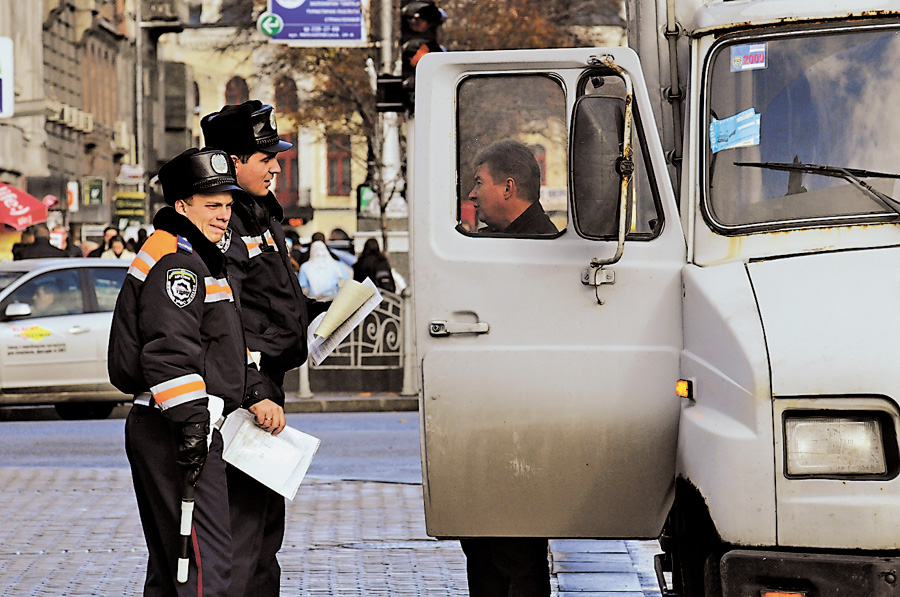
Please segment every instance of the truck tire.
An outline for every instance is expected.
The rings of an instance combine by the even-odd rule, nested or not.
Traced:
[[[67,420],[104,419],[109,417],[115,405],[113,402],[68,402],[66,403],[57,403],[54,407],[60,419]]]

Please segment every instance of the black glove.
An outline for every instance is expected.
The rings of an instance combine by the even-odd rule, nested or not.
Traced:
[[[209,431],[209,420],[202,423],[184,423],[180,429],[180,437],[178,443],[178,453],[177,462],[183,473],[185,482],[194,487],[199,479],[208,454],[207,438]]]

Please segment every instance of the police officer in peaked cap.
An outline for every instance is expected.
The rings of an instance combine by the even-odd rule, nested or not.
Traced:
[[[189,149],[163,165],[159,173],[166,203],[153,220],[155,229],[131,264],[117,300],[108,345],[108,372],[112,384],[135,401],[125,423],[126,449],[149,553],[144,596],[228,596],[232,559],[232,544],[227,495],[227,481],[219,426],[224,417],[239,407],[244,393],[246,352],[242,326],[225,270],[225,259],[217,244],[226,233],[235,193],[239,191],[231,157],[224,151]],[[181,553],[180,502],[192,486],[194,495],[193,542],[187,583],[176,581],[177,562]]]
[[[285,425],[283,380],[286,372],[303,364],[308,354],[306,339],[308,322],[328,305],[308,300],[302,292],[290,261],[282,225],[283,211],[270,189],[273,178],[280,170],[276,154],[293,146],[279,138],[273,108],[256,99],[237,105],[226,105],[220,111],[203,116],[201,125],[207,145],[228,152],[235,166],[237,182],[242,191],[235,194],[233,214],[224,248],[226,262],[234,277],[234,289],[240,300],[246,341],[251,357],[247,367],[247,386],[242,405],[254,414],[258,425],[274,434],[279,434]],[[232,575],[232,596],[278,596],[280,589],[280,568],[276,555],[283,541],[285,518],[284,498],[233,467],[227,466],[234,547],[234,563]]]

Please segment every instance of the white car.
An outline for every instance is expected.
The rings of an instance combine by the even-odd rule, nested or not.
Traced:
[[[130,397],[118,392],[109,382],[107,370],[107,347],[113,310],[130,261],[106,260],[89,258],[22,260],[0,264],[0,405],[53,404],[61,418],[107,417],[116,404],[128,401]]]

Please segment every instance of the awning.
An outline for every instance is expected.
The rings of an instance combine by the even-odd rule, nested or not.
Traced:
[[[4,183],[0,183],[0,222],[18,230],[23,230],[32,225],[47,221],[47,207],[38,199],[20,189]]]

